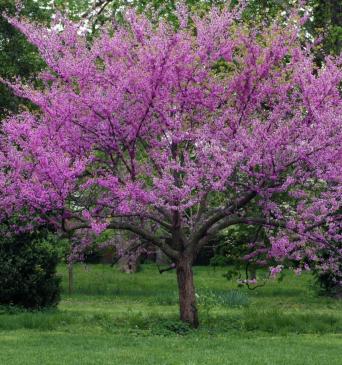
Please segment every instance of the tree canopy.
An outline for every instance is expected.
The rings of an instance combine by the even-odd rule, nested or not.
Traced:
[[[337,270],[342,251],[335,243],[341,241],[341,173],[342,169],[341,128],[342,103],[339,88],[342,76],[340,58],[327,57],[319,69],[309,49],[302,47],[299,30],[302,19],[293,12],[285,24],[272,23],[267,27],[246,27],[241,20],[242,8],[213,8],[205,14],[189,14],[185,5],[180,5],[177,10],[178,28],[164,19],[155,23],[131,10],[125,13],[125,21],[106,27],[90,42],[81,25],[58,16],[49,28],[15,18],[7,19],[38,48],[48,68],[40,74],[38,87],[18,82],[9,84],[17,95],[35,104],[39,110],[9,117],[2,126],[0,187],[3,219],[19,211],[42,220],[51,220],[65,230],[89,228],[98,233],[108,228],[130,231],[158,247],[176,263],[180,297],[181,318],[194,326],[198,325],[191,265],[201,248],[220,230],[233,225],[258,225],[267,230],[272,244],[267,254],[280,262],[287,257],[298,259],[308,257],[325,270]],[[332,253],[326,261],[316,253],[323,249]]]

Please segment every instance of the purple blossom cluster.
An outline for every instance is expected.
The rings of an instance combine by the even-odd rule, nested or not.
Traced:
[[[26,98],[39,107],[39,112],[25,112],[10,117],[2,124],[0,142],[0,164],[1,219],[20,211],[46,220],[54,211],[54,223],[65,229],[73,230],[87,228],[98,234],[108,228],[131,231],[163,250],[173,260],[178,261],[185,255],[193,260],[209,239],[222,229],[235,224],[264,225],[271,239],[271,247],[257,248],[265,251],[250,254],[247,259],[252,259],[260,253],[280,263],[270,268],[272,276],[279,272],[284,259],[305,260],[323,270],[341,271],[341,214],[342,178],[342,105],[339,87],[342,77],[342,58],[327,57],[319,69],[311,54],[301,46],[296,15],[288,19],[287,29],[276,23],[264,29],[248,29],[239,18],[240,10],[212,9],[206,16],[190,15],[181,7],[178,13],[180,24],[179,30],[162,20],[156,26],[143,16],[130,11],[126,15],[126,24],[105,28],[91,44],[79,30],[79,25],[58,16],[59,27],[45,28],[18,18],[8,18],[9,22],[26,35],[29,41],[37,47],[48,68],[38,77],[44,87],[38,88],[18,81],[9,85],[17,95]],[[261,215],[254,215],[253,205],[259,207]]]

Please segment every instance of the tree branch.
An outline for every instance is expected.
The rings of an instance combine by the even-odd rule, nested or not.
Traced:
[[[247,194],[243,197],[237,200],[235,204],[228,207],[219,211],[207,220],[197,231],[192,237],[190,242],[190,246],[194,247],[207,233],[210,228],[219,221],[227,216],[232,214],[242,207],[249,203],[256,195],[256,192],[252,191]]]
[[[177,259],[179,255],[179,252],[173,249],[173,248],[157,237],[144,230],[143,228],[124,222],[111,222],[108,228],[117,229],[121,229],[130,231],[137,234],[138,235],[158,247],[168,256],[172,258]]]

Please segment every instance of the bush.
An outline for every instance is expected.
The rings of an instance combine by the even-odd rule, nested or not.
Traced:
[[[0,243],[0,305],[12,305],[22,307],[29,309],[38,309],[55,306],[59,302],[60,296],[60,279],[56,275],[56,268],[58,261],[58,255],[56,250],[49,239],[40,237],[35,234],[26,233],[10,238],[1,238]]]
[[[334,272],[326,272],[314,271],[314,275],[316,279],[316,285],[319,286],[319,293],[323,295],[326,295],[341,298],[342,296],[342,277],[340,273],[340,271]]]

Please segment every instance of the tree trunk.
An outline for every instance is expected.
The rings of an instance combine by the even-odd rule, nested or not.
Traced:
[[[156,264],[162,265],[166,265],[169,264],[169,260],[168,258],[159,247],[158,249],[157,247],[156,252],[156,260],[155,258]]]
[[[136,273],[139,269],[141,257],[141,255],[136,255],[132,256],[125,256],[119,259],[118,263],[119,267],[122,272],[130,274],[132,273]]]
[[[68,291],[69,295],[72,295],[73,291],[73,284],[74,280],[73,275],[73,263],[69,263],[68,266]]]
[[[177,262],[176,266],[179,295],[180,317],[181,320],[190,324],[192,328],[197,328],[199,324],[196,304],[196,300],[194,283],[193,279],[192,262],[191,258],[185,256],[180,258]]]
[[[256,267],[252,265],[250,266],[249,266],[248,270],[248,274],[249,278],[247,278],[253,280],[256,279]]]
[[[142,254],[140,248],[134,248],[138,241],[128,236],[117,236],[117,254],[119,255],[118,266],[121,271],[129,274],[136,273],[139,269],[140,263],[142,258]]]

